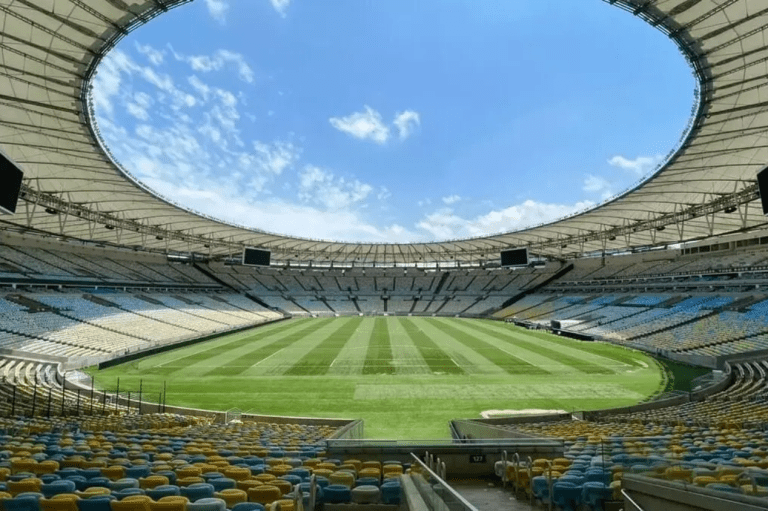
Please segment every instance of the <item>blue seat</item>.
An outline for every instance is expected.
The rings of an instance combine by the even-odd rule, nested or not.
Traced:
[[[593,470],[587,470],[585,474],[585,482],[601,482],[605,485],[609,485],[613,474],[609,471],[604,471],[601,469]]]
[[[555,505],[565,511],[575,511],[581,503],[582,490],[582,486],[571,482],[559,480],[553,484],[552,500]]]
[[[226,503],[224,500],[217,498],[203,498],[192,502],[187,503],[187,511],[226,511]]]
[[[2,504],[4,511],[40,511],[39,503],[39,499],[28,496],[16,496],[15,498],[3,500]]]
[[[402,494],[401,496],[402,490],[399,481],[395,480],[387,480],[381,487],[381,500],[383,504],[390,505],[400,505]]]
[[[561,482],[567,482],[573,484],[577,486],[581,486],[585,481],[584,477],[581,475],[570,474],[566,474],[562,476],[556,481]]]
[[[206,480],[208,484],[212,485],[215,491],[218,492],[225,489],[231,489],[236,488],[236,482],[234,479],[223,477],[219,478],[215,478]]]
[[[157,501],[166,496],[181,496],[180,488],[175,485],[161,485],[151,489],[145,489],[145,494],[154,500]]]
[[[128,496],[137,495],[144,495],[145,493],[143,489],[137,488],[127,488],[117,491],[113,491],[112,494],[118,500],[122,500]]]
[[[594,510],[601,510],[605,501],[612,499],[612,489],[603,483],[596,481],[588,481],[583,484],[581,498],[584,505]]]
[[[41,484],[40,491],[48,500],[55,495],[65,493],[71,493],[76,490],[76,486],[75,482],[68,480],[56,480],[49,483]]]
[[[265,507],[260,503],[248,502],[243,502],[237,504],[232,507],[231,511],[265,511]]]
[[[298,476],[302,481],[307,480],[310,476],[311,475],[310,470],[306,468],[298,467],[299,468],[294,468],[289,471],[288,474]]]
[[[531,487],[533,495],[536,500],[540,501],[546,505],[549,501],[549,490],[548,481],[546,476],[534,476],[531,481]]]
[[[214,488],[211,484],[205,483],[194,483],[188,486],[180,488],[181,495],[187,497],[192,502],[205,498],[212,498],[214,494]]]
[[[74,482],[77,490],[82,491],[86,489],[88,481],[85,477],[78,475],[68,475],[63,479],[69,480]]]
[[[84,486],[86,489],[92,487],[101,487],[110,488],[111,480],[105,477],[93,477],[95,478],[86,479]]]
[[[99,477],[103,474],[101,474],[101,470],[97,468],[89,468],[85,469],[79,469],[77,474],[81,475],[87,479],[91,479],[94,478]]]
[[[360,477],[362,478],[358,478],[355,482],[355,487],[364,485],[373,486],[379,486],[380,483],[378,479],[373,477]]]
[[[347,486],[338,484],[332,484],[323,489],[323,502],[330,503],[347,503],[351,502],[351,490]]]
[[[285,480],[289,482],[294,486],[301,483],[302,482],[302,478],[296,475],[290,474],[285,474],[287,475],[280,476],[279,479]]]
[[[139,488],[139,481],[133,478],[122,478],[115,481],[111,481],[109,484],[109,488],[113,491],[117,491],[122,490],[128,488]]]
[[[212,479],[217,479],[226,477],[223,473],[219,472],[208,472],[201,474],[201,476],[207,482]]]

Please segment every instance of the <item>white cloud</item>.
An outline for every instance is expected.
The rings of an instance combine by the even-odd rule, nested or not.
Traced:
[[[208,101],[211,95],[211,87],[201,81],[198,77],[193,75],[188,78],[188,82],[199,95],[203,101]]]
[[[406,242],[414,239],[415,234],[397,224],[381,227],[377,227],[364,219],[359,213],[349,210],[329,211],[307,204],[296,204],[279,199],[253,200],[246,197],[233,186],[214,181],[197,181],[193,184],[180,184],[164,179],[145,179],[146,184],[159,193],[182,203],[194,210],[237,224],[278,232],[285,235],[306,236],[309,232],[313,238],[333,240],[383,242]]]
[[[113,99],[120,91],[122,83],[122,73],[128,71],[132,65],[129,57],[123,52],[119,50],[113,50],[104,57],[98,68],[93,85],[93,99],[95,108],[107,115],[111,116],[114,111]]]
[[[588,193],[595,194],[600,194],[601,200],[605,200],[614,195],[612,183],[606,179],[602,177],[589,174],[584,181],[583,190]]]
[[[608,163],[612,166],[633,172],[639,176],[645,175],[656,167],[662,160],[664,156],[658,155],[650,157],[639,156],[631,160],[620,155],[616,155],[609,159]]]
[[[450,205],[460,201],[461,199],[462,198],[458,195],[454,195],[443,197],[442,200],[446,205]]]
[[[232,65],[237,72],[240,79],[248,83],[252,83],[255,78],[255,73],[246,61],[242,54],[228,50],[220,49],[215,52],[211,55],[184,55],[174,51],[174,56],[177,60],[187,62],[193,70],[206,73],[223,69],[227,65]]]
[[[299,188],[299,198],[304,201],[322,205],[328,210],[335,211],[348,208],[365,200],[372,191],[373,187],[358,180],[347,180],[317,166],[307,165],[300,175]]]
[[[226,21],[226,14],[229,8],[229,3],[225,0],[205,0],[205,3],[210,15],[217,21],[223,25]]]
[[[281,174],[298,160],[300,155],[300,150],[290,142],[278,141],[269,144],[258,141],[254,142],[255,157],[251,158],[247,156],[242,156],[242,162],[244,167],[252,167],[254,172],[251,177],[248,186],[254,191],[259,192],[264,190],[265,185]]]
[[[162,64],[164,60],[164,53],[162,50],[158,50],[149,45],[142,45],[137,43],[136,46],[137,50],[141,53],[144,54],[153,65],[158,66]]]
[[[151,106],[153,102],[152,98],[147,94],[143,92],[138,92],[133,97],[133,101],[126,104],[126,109],[129,114],[137,118],[137,119],[145,121],[149,119],[149,115],[148,110]]]
[[[412,133],[414,129],[420,125],[420,117],[417,112],[410,110],[405,111],[397,114],[393,122],[398,130],[400,139],[403,140],[409,137]]]
[[[382,121],[382,118],[380,113],[366,105],[364,112],[356,112],[345,117],[333,117],[328,120],[333,127],[356,138],[364,140],[368,139],[380,144],[384,144],[388,139],[390,134],[389,129]]]
[[[282,17],[286,17],[287,10],[292,0],[270,0],[272,6]]]
[[[527,200],[523,203],[475,217],[474,219],[466,219],[456,215],[451,208],[442,208],[428,215],[417,223],[417,227],[430,235],[432,239],[438,240],[477,236],[512,231],[555,220],[596,205],[591,201],[584,201],[571,205],[542,203],[531,200]]]

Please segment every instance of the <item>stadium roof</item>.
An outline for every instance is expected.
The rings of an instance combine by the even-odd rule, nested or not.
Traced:
[[[671,244],[766,226],[754,175],[768,164],[768,4],[763,0],[604,0],[654,25],[678,44],[697,77],[699,90],[687,134],[654,175],[621,196],[588,211],[558,221],[520,231],[459,240],[405,244],[345,243],[286,236],[232,225],[186,210],[146,189],[113,161],[100,139],[90,104],[91,81],[103,56],[132,29],[190,0],[7,0],[0,7],[0,148],[24,170],[25,182],[16,215],[0,217],[3,228],[33,230],[64,237],[174,253],[195,253],[221,257],[239,253],[245,245],[272,250],[273,260],[376,264],[446,261],[474,262],[497,259],[501,249],[526,246],[532,254],[558,258],[593,252]],[[659,76],[659,88],[664,86],[664,76]]]

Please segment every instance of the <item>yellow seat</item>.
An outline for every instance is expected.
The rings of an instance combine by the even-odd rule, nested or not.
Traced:
[[[274,475],[277,477],[288,474],[293,468],[292,465],[280,464],[278,465],[273,465],[266,469],[266,473]]]
[[[65,500],[76,501],[74,502],[81,500],[79,496],[80,495],[78,495],[74,493],[61,493],[55,495],[50,498],[53,500]]]
[[[44,460],[37,464],[35,468],[35,473],[39,475],[55,473],[59,468],[59,463],[54,460]]]
[[[28,472],[35,473],[38,464],[37,460],[30,458],[11,458],[11,471],[15,474],[24,472]]]
[[[186,497],[180,496],[167,496],[162,498],[155,502],[150,502],[149,504],[151,511],[186,511],[188,500]]]
[[[76,493],[83,499],[87,499],[95,496],[110,495],[112,491],[108,488],[104,487],[89,487],[84,490]]]
[[[612,494],[613,500],[623,500],[623,497],[621,493],[622,485],[622,481],[620,480],[611,481],[609,486],[612,490]]]
[[[360,460],[356,459],[348,459],[344,461],[342,465],[350,465],[355,468],[356,473],[360,471],[362,467],[362,463]]]
[[[225,489],[220,492],[215,493],[214,497],[224,500],[228,509],[231,509],[234,505],[239,503],[248,501],[248,495],[246,491],[239,489]]]
[[[274,475],[272,474],[262,473],[264,474],[258,474],[254,476],[253,475],[253,479],[263,482],[270,482],[278,478]]]
[[[279,505],[279,507],[280,511],[294,511],[295,505],[293,500],[289,499],[280,499],[274,502],[274,504]]]
[[[710,476],[697,476],[693,478],[693,484],[700,487],[706,487],[708,484],[718,482],[717,478]]]
[[[245,467],[239,467],[231,466],[224,469],[223,474],[227,477],[235,480],[236,481],[249,479],[251,476],[251,470]]]
[[[61,468],[83,468],[83,465],[86,461],[84,457],[80,455],[72,455],[59,462]]]
[[[280,499],[283,495],[278,487],[266,484],[261,486],[255,487],[248,490],[248,497],[250,502],[254,502],[266,505]]]
[[[121,501],[116,500],[110,501],[110,506],[112,511],[152,511],[150,506],[150,502],[146,501],[132,501],[127,498]]]
[[[236,481],[237,489],[239,489],[247,492],[251,488],[265,484],[264,482],[254,479],[245,479],[247,480]]]
[[[751,484],[745,484],[740,487],[746,495],[754,496],[759,497],[764,497],[768,496],[768,487],[762,486],[754,486]]]
[[[313,474],[317,475],[315,476],[320,476],[328,478],[333,472],[333,470],[321,468],[317,468],[313,469]]]
[[[392,473],[401,474],[403,473],[403,469],[402,465],[398,464],[387,464],[382,467],[383,474],[388,474]]]
[[[191,477],[195,477],[199,476],[203,473],[201,467],[197,466],[185,466],[176,468],[175,472],[178,478]]]
[[[148,503],[153,501],[154,500],[150,497],[146,495],[131,495],[124,498],[123,501],[136,502],[146,502]]]
[[[20,493],[27,492],[40,492],[42,481],[37,478],[27,478],[20,481],[7,481],[6,483],[8,492],[15,496]]]
[[[176,482],[176,485],[181,486],[188,486],[195,483],[201,483],[206,481],[201,477],[197,476],[195,477],[188,477],[178,478]]]
[[[330,484],[341,484],[346,486],[351,489],[354,485],[356,478],[352,473],[344,471],[337,471],[330,474],[329,478]]]
[[[288,494],[293,489],[293,485],[288,481],[281,479],[277,479],[270,482],[269,484],[276,487],[280,489],[282,495]]]
[[[152,475],[147,477],[139,479],[139,484],[140,488],[147,489],[151,489],[161,485],[168,485],[169,481],[168,477],[164,476],[156,475]]]
[[[358,478],[368,477],[377,479],[381,479],[381,473],[380,469],[373,467],[366,468],[362,468],[358,473]]]

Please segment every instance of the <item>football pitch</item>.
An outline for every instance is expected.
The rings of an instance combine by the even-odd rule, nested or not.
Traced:
[[[459,418],[479,418],[482,411],[542,409],[574,411],[635,404],[661,390],[665,371],[648,355],[603,343],[577,341],[488,320],[423,317],[356,317],[304,318],[275,323],[140,359],[100,371],[92,371],[98,387],[114,390],[119,376],[121,390],[138,389],[140,380],[146,396],[167,384],[167,404],[223,411],[235,407],[251,413],[315,417],[364,418],[367,438],[408,439],[448,438],[448,420]]]

